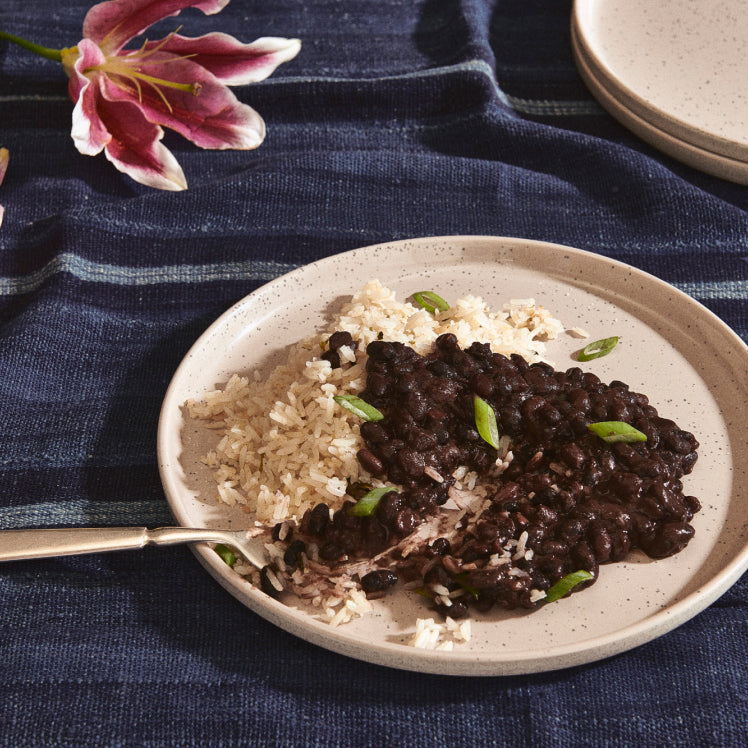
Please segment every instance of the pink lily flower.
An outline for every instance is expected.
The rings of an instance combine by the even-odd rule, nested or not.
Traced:
[[[0,148],[0,186],[4,179],[8,164],[9,160],[9,152],[7,148]],[[4,214],[4,208],[0,204],[0,224],[1,226]]]
[[[166,127],[176,131],[200,147],[214,149],[254,149],[262,143],[265,136],[265,122],[253,108],[240,102],[227,86],[243,85],[265,79],[282,63],[295,57],[301,47],[298,40],[265,36],[247,45],[224,33],[211,33],[198,38],[186,38],[175,32],[158,41],[147,41],[136,49],[125,49],[125,45],[153,24],[192,6],[208,14],[218,13],[230,0],[109,0],[91,7],[84,20],[83,38],[76,47],[61,50],[61,60],[69,78],[69,93],[74,102],[72,137],[80,153],[93,156],[103,151],[115,167],[140,183],[160,189],[181,190],[187,187],[185,176],[175,157],[161,142]]]

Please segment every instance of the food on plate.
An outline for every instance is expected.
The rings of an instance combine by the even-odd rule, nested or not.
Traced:
[[[210,421],[220,439],[205,461],[214,470],[219,500],[242,507],[268,537],[269,564],[256,582],[272,595],[287,589],[318,604],[333,624],[366,612],[371,600],[402,584],[418,592],[447,623],[421,625],[419,642],[432,642],[439,626],[464,641],[468,633],[454,621],[493,607],[532,608],[596,582],[601,564],[618,561],[636,547],[655,559],[680,552],[694,534],[690,521],[700,507],[696,498],[684,494],[681,478],[693,469],[698,444],[694,436],[658,414],[647,398],[618,380],[607,384],[579,367],[556,371],[545,359],[545,342],[562,332],[564,325],[530,299],[509,302],[501,312],[491,312],[480,298],[470,297],[448,304],[434,292],[418,292],[414,304],[397,301],[393,293],[373,280],[344,305],[325,331],[291,348],[286,362],[266,378],[233,376],[226,387],[188,404],[192,416]],[[591,344],[590,353],[611,352],[611,338]]]

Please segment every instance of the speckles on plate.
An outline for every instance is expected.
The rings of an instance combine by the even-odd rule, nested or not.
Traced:
[[[583,367],[607,379],[621,379],[646,392],[657,406],[665,402],[678,422],[692,422],[702,446],[695,471],[686,478],[689,493],[703,497],[704,510],[695,517],[696,534],[681,566],[635,559],[606,567],[598,582],[587,590],[529,615],[493,614],[476,619],[470,643],[454,647],[448,659],[406,647],[390,638],[409,629],[425,610],[408,600],[382,602],[382,617],[361,620],[333,629],[314,620],[301,608],[286,607],[242,583],[217,563],[207,567],[234,596],[253,610],[299,637],[363,660],[413,670],[461,675],[513,674],[566,667],[620,652],[665,632],[705,607],[748,566],[745,519],[748,514],[748,445],[745,440],[748,394],[748,350],[743,342],[697,302],[629,266],[571,248],[526,240],[482,237],[443,237],[380,245],[340,254],[293,272],[261,288],[226,313],[200,338],[175,374],[164,401],[158,437],[160,466],[169,503],[179,523],[201,525],[221,523],[216,508],[194,492],[186,474],[198,471],[199,449],[185,446],[181,404],[240,369],[250,369],[272,359],[284,346],[314,331],[323,321],[328,300],[348,295],[374,277],[406,296],[420,278],[456,297],[468,293],[481,294],[494,308],[510,298],[533,296],[567,325],[586,327],[592,340],[620,333],[626,345],[615,355],[596,360]],[[577,345],[566,335],[549,344],[549,356],[576,366],[569,354]]]

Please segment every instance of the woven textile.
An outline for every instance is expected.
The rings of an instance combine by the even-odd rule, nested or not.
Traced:
[[[158,477],[155,444],[158,411],[171,375],[191,344],[222,311],[268,280],[318,258],[382,241],[422,236],[481,234],[539,239],[586,249],[650,272],[698,299],[748,341],[748,190],[673,162],[627,132],[596,104],[575,70],[569,38],[570,2],[560,0],[234,0],[216,17],[190,11],[156,26],[156,39],[181,24],[189,37],[220,29],[247,41],[263,36],[300,37],[303,51],[264,82],[233,90],[268,122],[267,141],[256,151],[203,151],[168,133],[165,141],[184,168],[190,189],[170,194],[139,186],[101,157],[81,156],[70,139],[71,104],[62,67],[8,44],[0,43],[0,146],[10,150],[10,165],[0,195],[6,213],[0,233],[0,527],[168,524],[172,521]],[[745,577],[708,609],[668,635],[615,658],[569,670],[522,677],[471,679],[413,674],[353,661],[295,639],[247,610],[210,579],[186,547],[8,564],[0,567],[0,746],[431,746],[742,746],[748,731],[748,583]],[[75,45],[89,4],[81,0],[2,0],[0,29],[52,48]]]

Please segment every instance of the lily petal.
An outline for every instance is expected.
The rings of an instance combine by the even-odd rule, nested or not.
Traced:
[[[72,100],[76,101],[81,92],[90,79],[84,72],[106,63],[106,57],[95,43],[87,39],[82,39],[75,48],[63,50],[63,64],[70,79],[68,89]]]
[[[98,109],[99,96],[97,92],[97,81],[93,80],[88,82],[81,91],[73,111],[71,136],[77,149],[81,154],[93,156],[101,152],[111,141],[111,134],[102,121]]]
[[[83,39],[77,47],[78,56],[68,70],[70,77],[68,89],[72,100],[76,102],[73,113],[71,135],[78,151],[85,155],[97,155],[109,141],[111,136],[101,123],[97,110],[98,93],[95,84],[83,71],[105,63],[105,58],[98,46],[90,40]]]
[[[108,79],[104,91],[108,99],[113,102],[129,101],[135,103],[148,121],[174,130],[200,147],[208,149],[253,149],[261,144],[265,136],[265,123],[255,110],[239,101],[233,93],[207,70],[189,60],[159,52],[147,58],[149,63],[139,65],[140,71],[157,77],[167,64],[170,82],[198,88],[196,93],[169,87],[157,87],[142,82],[137,92],[125,80],[121,82]]]
[[[228,4],[229,0],[108,0],[92,7],[85,17],[83,27],[83,36],[92,40],[101,46],[106,54],[116,53],[132,38],[141,34],[153,24],[169,16],[177,15],[186,8],[195,7],[207,14],[218,13]]]
[[[195,38],[189,38],[174,34],[161,41],[148,42],[143,50],[159,49],[180,56],[189,56],[192,62],[200,65],[208,70],[226,85],[243,85],[260,81],[270,76],[279,65],[292,59],[298,54],[301,46],[300,40],[277,37],[266,37],[260,38],[249,44],[244,44],[228,34],[217,32]]]
[[[96,112],[101,127],[109,133],[109,140],[104,148],[106,157],[119,170],[142,184],[159,189],[175,191],[187,189],[187,184],[182,169],[170,151],[160,143],[164,135],[163,129],[145,118],[138,104],[130,101],[113,102],[103,95],[103,88],[109,83],[103,76],[92,82],[91,89],[95,94]]]

